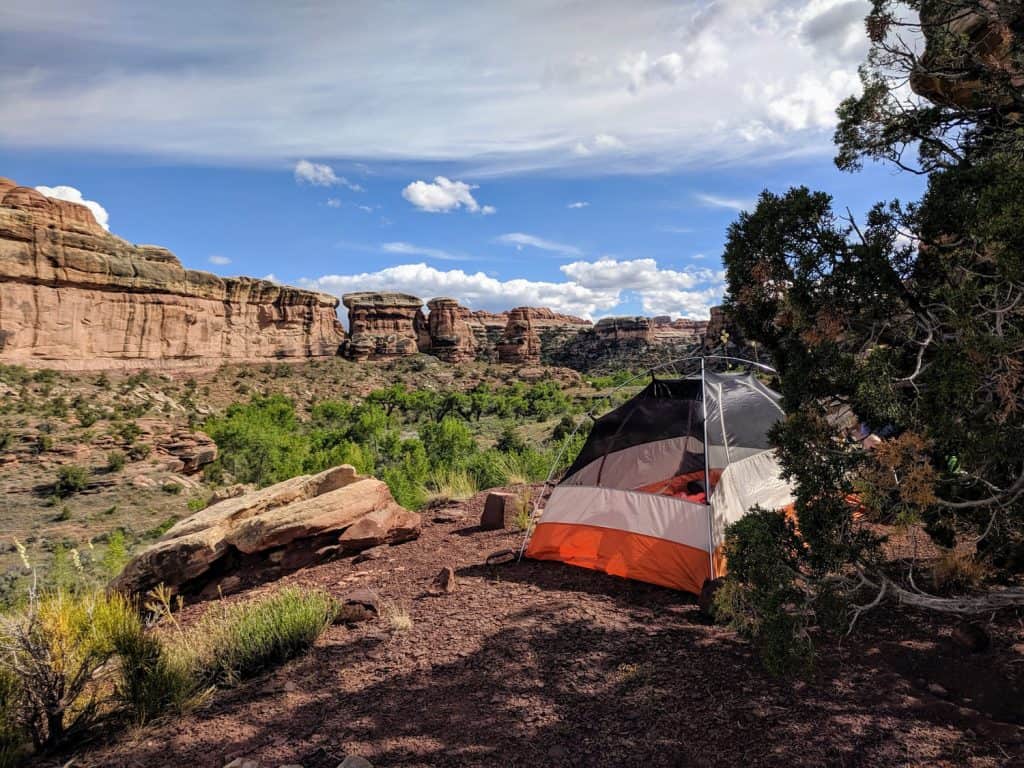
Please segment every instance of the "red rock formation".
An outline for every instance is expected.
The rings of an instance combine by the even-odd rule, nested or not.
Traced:
[[[475,359],[478,341],[470,322],[472,315],[468,309],[459,305],[455,299],[440,297],[432,299],[428,302],[429,314],[428,319],[430,351],[440,359],[449,362],[459,362]]]
[[[926,46],[919,65],[911,75],[910,84],[914,91],[936,103],[964,108],[1010,107],[1017,103],[1015,119],[1020,120],[1021,91],[1024,87],[1024,65],[1014,53],[1014,38],[1024,26],[1024,10],[1020,3],[1007,3],[996,0],[980,0],[969,3],[936,3],[922,10],[921,19],[925,26]],[[1005,85],[993,87],[986,86],[986,76],[995,81],[1005,79]],[[963,41],[965,45],[948,46],[947,34]]]
[[[536,310],[526,307],[518,307],[508,312],[508,320],[500,341],[497,345],[498,360],[504,363],[537,365],[540,361],[541,355],[541,341],[533,322],[533,317]]]
[[[345,336],[336,315],[336,298],[250,278],[221,278],[209,273],[185,270],[171,252],[154,246],[135,246],[103,230],[86,207],[46,197],[36,191],[0,178],[0,362],[71,370],[194,367],[232,361],[254,362],[335,355]]]
[[[385,292],[357,292],[343,295],[342,302],[348,310],[350,338],[347,347],[347,355],[354,360],[381,359],[411,355],[429,347],[430,339],[426,319],[422,311],[422,300],[408,294]]]
[[[649,342],[654,342],[655,334],[654,324],[648,317],[636,316],[634,317],[606,317],[598,321],[593,330],[597,337],[603,341],[616,342],[627,340],[635,340]]]

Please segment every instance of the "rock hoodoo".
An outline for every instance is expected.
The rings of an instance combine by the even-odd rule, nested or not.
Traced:
[[[497,347],[498,361],[505,363],[538,365],[541,358],[541,344],[540,337],[533,323],[533,309],[526,307],[520,307],[510,310],[505,328]]]
[[[420,515],[397,505],[383,481],[358,475],[351,465],[342,465],[311,476],[301,476],[253,492],[220,501],[177,523],[159,540],[136,556],[110,586],[126,593],[140,594],[161,583],[184,592],[197,593],[217,585],[218,580],[249,570],[260,573],[261,579],[303,566],[338,553],[353,552],[387,543],[395,544],[418,537],[421,525]]]
[[[354,360],[381,359],[411,355],[429,348],[430,342],[426,319],[422,310],[423,301],[419,298],[408,294],[388,292],[358,292],[343,295],[342,302],[348,311],[349,323],[349,340],[347,346],[347,356]]]
[[[337,298],[250,278],[221,278],[210,273],[186,270],[171,252],[155,246],[135,246],[105,231],[84,206],[52,198],[0,178],[0,362],[71,370],[197,367],[231,361],[248,362],[334,356],[345,336],[336,314]]]
[[[428,303],[429,313],[428,320],[430,352],[446,362],[459,362],[475,359],[479,344],[476,333],[471,323],[473,319],[470,310],[460,305],[453,298],[432,298]]]

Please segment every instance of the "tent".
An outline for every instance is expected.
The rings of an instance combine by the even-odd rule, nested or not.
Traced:
[[[767,508],[785,508],[794,502],[789,484],[780,477],[780,469],[768,440],[768,430],[783,416],[779,394],[765,386],[752,372],[712,372],[701,356],[699,375],[668,379],[653,378],[638,395],[595,421],[581,452],[551,493],[535,527],[528,532],[527,557],[562,562],[699,594],[705,580],[725,574],[722,547],[725,527],[757,505]]]

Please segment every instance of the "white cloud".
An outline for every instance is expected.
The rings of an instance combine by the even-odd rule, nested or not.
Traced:
[[[60,185],[55,187],[41,186],[34,187],[37,191],[48,197],[79,204],[90,210],[98,224],[105,229],[109,231],[109,214],[101,204],[93,200],[86,200],[78,189],[70,186]]]
[[[299,160],[294,167],[294,175],[296,182],[325,187],[341,185],[346,187],[353,191],[362,191],[362,187],[342,176],[338,176],[330,165],[314,163],[306,160]]]
[[[260,279],[277,284],[280,284],[280,281],[274,273],[270,273],[265,275]]]
[[[709,207],[723,208],[738,211],[748,210],[753,208],[753,202],[749,200],[725,197],[704,193],[697,193],[694,197],[702,204]]]
[[[327,198],[326,205],[331,208],[342,208],[342,201],[338,198]]]
[[[479,187],[460,181],[453,181],[443,176],[437,176],[432,183],[419,180],[412,182],[403,189],[402,196],[416,207],[422,210],[433,213],[443,212],[444,213],[461,208],[486,215],[493,214],[496,210],[493,206],[485,205],[481,207],[471,192]]]
[[[382,244],[381,248],[384,252],[396,254],[423,256],[440,260],[453,261],[465,261],[470,259],[467,256],[451,253],[442,249],[419,246],[406,242],[389,242]]]
[[[524,247],[531,247],[570,256],[577,256],[582,254],[581,250],[575,246],[556,242],[525,233],[516,232],[503,234],[497,237],[496,241],[503,244],[514,246],[520,250]]]
[[[567,204],[567,208],[572,209],[581,209],[589,206],[591,204],[586,201],[578,201]]]
[[[0,79],[0,102],[19,105],[0,120],[0,145],[12,149],[69,149],[239,164],[278,165],[301,158],[345,158],[352,168],[359,162],[437,161],[458,164],[465,176],[563,168],[584,172],[655,171],[788,157],[796,153],[831,154],[831,114],[840,99],[857,90],[856,67],[866,46],[861,16],[870,8],[869,0],[692,0],[640,3],[605,0],[571,3],[530,0],[499,4],[453,0],[440,10],[431,3],[410,4],[396,26],[388,4],[302,3],[285,15],[254,12],[241,0],[224,0],[198,26],[173,3],[147,4],[143,13],[97,15],[92,3],[4,0],[0,23],[14,45],[5,46]],[[305,160],[315,183],[330,185],[339,177],[331,167]],[[620,144],[602,147],[595,134],[614,137]],[[61,56],[39,56],[41,50],[60,50]]]
[[[518,305],[541,306],[591,319],[613,313],[628,298],[627,294],[638,296],[644,313],[707,318],[709,307],[720,302],[724,283],[724,273],[701,269],[691,272],[660,268],[652,258],[627,261],[603,258],[593,262],[578,261],[561,267],[565,280],[555,282],[523,279],[501,280],[482,272],[470,273],[457,269],[442,271],[422,263],[397,265],[374,272],[346,275],[328,275],[315,279],[300,280],[301,285],[337,295],[356,290],[388,290],[406,292],[427,299],[437,296],[452,296],[471,308],[499,311]]]
[[[225,266],[231,264],[232,260],[228,257],[220,255],[212,255],[207,259],[211,264],[219,266]]]

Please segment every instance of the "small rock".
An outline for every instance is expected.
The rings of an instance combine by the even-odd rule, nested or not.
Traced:
[[[435,578],[431,586],[430,592],[435,595],[448,594],[454,591],[456,587],[456,578],[453,568],[445,566]]]
[[[298,686],[294,682],[289,680],[284,684],[283,688],[285,692],[294,692],[298,690]]]
[[[368,589],[356,589],[342,598],[340,611],[335,623],[360,621],[377,616],[380,612],[379,599],[376,593]]]
[[[988,649],[991,641],[987,632],[979,625],[967,622],[965,622],[955,627],[951,635],[951,640],[960,647],[972,653],[977,653],[982,652]]]
[[[466,517],[465,513],[458,510],[451,509],[447,510],[442,510],[435,514],[432,519],[436,523],[455,523],[462,522]]]
[[[239,757],[226,764],[223,768],[259,768],[259,763],[253,759]]]
[[[936,683],[930,683],[927,687],[928,691],[935,695],[944,697],[948,695],[948,691],[942,686]]]
[[[492,566],[501,565],[515,561],[517,556],[513,550],[509,549],[504,549],[493,552],[486,557],[486,564]]]
[[[348,755],[337,768],[373,768],[373,765],[365,758],[355,755]]]
[[[299,764],[287,764],[283,765],[277,767],[279,768],[303,768],[303,766]]]
[[[1011,650],[1016,654],[1024,656],[1024,643],[1017,643],[1011,646]]]
[[[389,545],[383,544],[365,550],[358,555],[353,559],[353,563],[356,564],[368,561],[379,560],[387,550]]]

